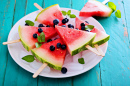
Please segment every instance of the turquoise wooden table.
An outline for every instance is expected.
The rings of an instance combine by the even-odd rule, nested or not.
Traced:
[[[120,9],[122,13],[122,17],[121,19],[117,19],[113,13],[110,18],[96,18],[101,24],[105,29],[107,33],[111,36],[110,38],[108,47],[107,52],[105,56],[99,64],[89,71],[80,75],[69,78],[59,79],[55,79],[42,77],[40,76],[35,79],[32,78],[32,74],[27,71],[23,69],[18,65],[17,65],[11,57],[7,49],[7,46],[3,46],[2,43],[3,42],[7,41],[7,38],[10,31],[12,27],[19,19],[32,12],[37,10],[37,8],[32,4],[35,2],[42,6],[44,8],[57,3],[58,4],[62,7],[71,8],[78,10],[80,10],[84,5],[87,1],[88,0],[0,0],[0,55],[0,86],[51,86],[112,86],[130,86],[130,34],[130,9],[130,0],[110,0],[113,2],[117,5],[117,9]],[[104,0],[98,0],[102,2]]]

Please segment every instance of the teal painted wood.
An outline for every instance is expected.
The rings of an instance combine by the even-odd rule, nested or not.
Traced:
[[[72,79],[71,78],[59,79],[48,78],[39,76],[38,81],[38,86],[71,86],[72,84]],[[71,6],[71,0],[44,0],[44,3],[46,3],[42,6],[46,8],[47,7],[54,4],[58,4],[62,7],[65,7],[70,8]]]
[[[32,76],[32,74],[26,71],[16,64],[13,60],[10,55],[8,55],[8,59],[6,71],[5,77],[4,86],[17,86],[15,85],[22,86],[26,86],[30,84],[31,82],[32,84],[32,86],[36,86],[37,84],[37,79],[33,79]],[[16,1],[16,3],[14,15],[13,25],[20,19],[25,16],[26,4],[26,0],[21,0],[23,1],[18,0],[20,1]]]
[[[40,5],[41,7],[44,3],[43,4],[43,0],[27,0],[26,15],[30,13],[38,10],[34,5],[34,3],[36,3]]]
[[[13,0],[7,1],[9,0],[1,0],[0,3],[0,54],[1,52],[0,59],[1,59],[0,62],[0,86],[2,86],[4,84],[5,74],[7,64],[8,58],[7,59],[9,52],[8,54],[7,46],[3,46],[2,43],[2,42],[7,41],[7,38],[10,30],[12,26],[13,15],[14,11],[15,1]]]

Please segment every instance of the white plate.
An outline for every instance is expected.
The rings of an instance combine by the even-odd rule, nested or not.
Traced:
[[[83,65],[78,64],[80,63],[74,63],[75,61],[73,63],[73,58],[67,58],[65,62],[65,65],[64,66],[68,67],[68,63],[72,62],[71,67],[72,66],[71,68],[69,64],[68,72],[66,74],[62,74],[60,71],[52,69],[53,68],[46,67],[40,74],[40,76],[55,78],[60,78],[69,77],[73,76],[78,75],[87,71],[91,69],[100,62],[103,57],[99,56],[97,56],[97,55],[93,53],[88,50],[82,52],[82,57],[85,58],[85,64]],[[26,51],[23,47],[20,41],[19,43],[9,44],[8,47],[9,52],[12,57],[16,63],[26,70],[32,73],[35,73],[38,68],[43,64],[41,63],[36,62],[38,61],[31,62],[33,63],[28,63],[22,60],[21,58],[26,55],[30,55],[31,53]],[[16,23],[11,30],[8,37],[8,41],[15,40],[19,39],[18,30],[18,26],[21,25],[25,25],[25,20],[29,20],[34,21],[36,16],[40,11],[37,11],[33,12],[25,16]],[[89,24],[93,25],[97,28],[103,31],[105,31],[99,22],[92,17],[87,18],[81,18],[81,19],[85,21],[86,19],[89,23]],[[80,18],[78,15],[79,13],[79,11],[73,9],[67,8],[62,8],[62,10],[66,11],[71,10],[73,14],[74,14],[78,17]],[[105,54],[107,49],[108,43],[106,43],[100,46],[102,50],[103,50]],[[75,23],[75,19],[70,19],[70,21],[69,22],[74,25]],[[38,26],[38,24],[39,23],[35,22],[35,26]],[[72,61],[69,61],[70,60]],[[78,69],[75,69],[76,68]]]

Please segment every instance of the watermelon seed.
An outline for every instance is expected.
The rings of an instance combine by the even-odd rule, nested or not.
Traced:
[[[48,27],[50,27],[50,25],[45,26]]]

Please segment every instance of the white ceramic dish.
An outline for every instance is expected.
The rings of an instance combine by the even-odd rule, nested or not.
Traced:
[[[84,65],[80,65],[77,63],[75,64],[74,62],[76,61],[72,62],[74,61],[72,60],[76,58],[66,58],[65,65],[63,66],[68,66],[68,63],[72,63],[71,66],[73,66],[68,68],[70,69],[66,74],[62,74],[60,71],[52,69],[53,68],[46,67],[40,74],[40,76],[55,78],[62,78],[69,77],[73,76],[78,75],[87,71],[91,69],[100,62],[103,57],[99,56],[97,56],[97,55],[93,53],[88,50],[82,52],[82,56],[85,60],[85,64]],[[40,63],[36,61],[32,62],[33,63],[28,63],[22,60],[21,58],[26,55],[30,55],[31,53],[32,52],[27,52],[23,47],[21,43],[19,42],[20,43],[9,44],[8,47],[9,52],[12,57],[16,63],[26,70],[32,73],[36,72],[36,70],[43,64],[41,63]],[[21,25],[25,25],[25,20],[29,20],[34,21],[35,19],[35,18],[40,11],[37,11],[33,12],[25,16],[18,21],[13,27],[10,32],[8,37],[8,41],[15,40],[19,39],[18,30],[18,26]],[[105,32],[104,28],[103,28],[99,22],[92,17],[88,17],[90,18],[81,18],[81,19],[85,21],[88,21],[89,23],[89,24],[93,25],[97,28]],[[71,10],[74,15],[75,13],[75,15],[80,18],[79,16],[78,16],[79,12],[79,11],[73,9],[67,8],[60,8],[65,11]],[[106,43],[100,46],[102,50],[103,50],[105,54],[107,49],[108,43]],[[70,23],[74,25],[75,23],[75,19],[70,19],[69,23]],[[38,24],[39,23],[35,22],[35,26],[38,26]],[[76,68],[78,69],[73,69]],[[71,69],[72,67],[72,71]]]

